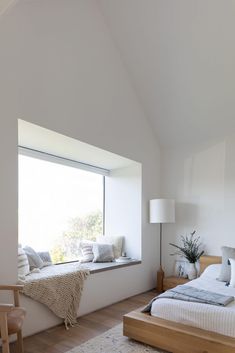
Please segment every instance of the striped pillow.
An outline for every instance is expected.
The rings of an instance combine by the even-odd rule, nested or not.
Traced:
[[[80,248],[82,253],[82,257],[80,261],[81,262],[89,262],[93,261],[94,257],[93,250],[93,246],[94,242],[87,242],[84,241],[80,242]]]
[[[29,263],[28,260],[27,255],[26,255],[24,250],[20,247],[18,247],[18,275],[20,276],[24,276],[30,273]]]

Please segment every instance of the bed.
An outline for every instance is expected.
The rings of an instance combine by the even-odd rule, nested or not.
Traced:
[[[166,299],[156,300],[153,305],[152,310],[152,315],[141,312],[141,309],[132,312],[124,316],[124,335],[134,339],[165,350],[172,353],[235,353],[235,302],[230,304],[229,312],[227,308],[212,308],[205,304],[199,304],[198,309],[202,310],[201,305],[206,309],[207,313],[203,320],[198,324],[197,310],[193,311],[196,303],[187,303],[190,310],[183,312],[182,307],[177,308],[180,304],[175,301],[171,301],[171,306],[167,307]],[[217,264],[221,263],[221,257],[211,256],[203,256],[200,262],[201,274],[210,264]],[[205,289],[209,289],[213,284],[212,279],[206,277],[206,272],[200,279],[191,282],[191,286],[196,285],[198,280]],[[234,288],[225,288],[224,282],[215,284],[220,287],[219,291],[225,291],[229,290],[229,295],[233,295]],[[219,312],[227,309],[228,317],[225,316],[224,323],[220,324],[220,316],[223,317]],[[180,323],[176,322],[179,318],[176,316],[181,316]],[[152,316],[156,314],[161,317]]]

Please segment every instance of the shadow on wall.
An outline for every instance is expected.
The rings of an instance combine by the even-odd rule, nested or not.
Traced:
[[[196,226],[198,218],[199,218],[199,212],[200,214],[199,208],[197,204],[180,202],[176,204],[178,205],[177,206],[176,213],[177,221],[181,223],[182,222],[184,222],[184,225],[186,229],[190,229]],[[193,228],[192,231],[194,230]]]
[[[234,235],[235,221],[234,217],[235,207],[235,140],[233,135],[224,140],[205,148],[198,147],[197,151],[193,148],[171,151],[165,155],[165,177],[164,194],[168,196],[176,199],[176,225],[169,227],[165,233],[165,253],[166,257],[165,262],[169,273],[173,267],[174,258],[168,256],[170,253],[169,242],[174,242],[178,243],[180,239],[180,235],[185,235],[195,230],[200,237],[205,251],[209,254],[214,255],[220,255],[220,247],[223,245],[234,246]]]
[[[184,160],[184,182],[183,197],[186,202],[195,203],[204,208],[208,206],[214,210],[223,209],[224,205],[225,181],[226,155],[226,141],[222,141],[216,145],[194,154]]]

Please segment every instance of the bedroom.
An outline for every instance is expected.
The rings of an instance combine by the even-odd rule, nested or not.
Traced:
[[[18,229],[17,206],[17,130],[18,118],[141,163],[143,168],[142,191],[142,263],[125,271],[117,270],[101,274],[94,279],[94,288],[99,291],[92,311],[154,288],[159,260],[159,227],[148,223],[148,201],[156,197],[176,198],[176,223],[164,225],[163,242],[163,264],[166,274],[171,274],[174,260],[170,255],[169,242],[175,242],[180,235],[196,229],[202,240],[207,254],[220,256],[220,246],[225,245],[234,247],[234,148],[235,120],[233,114],[234,76],[233,17],[235,4],[231,1],[119,1],[21,0],[14,3],[0,15],[1,72],[0,93],[1,128],[0,133],[1,187],[0,237],[3,250],[0,259],[0,273],[1,283],[17,283],[17,235]],[[43,321],[43,313],[39,311],[37,321]],[[109,290],[101,292],[100,287],[107,288],[107,281]],[[87,301],[92,302],[93,296]]]

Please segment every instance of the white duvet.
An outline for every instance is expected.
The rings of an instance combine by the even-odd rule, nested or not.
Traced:
[[[151,315],[164,319],[169,320],[215,332],[225,335],[235,337],[235,301],[224,307],[220,307],[212,305],[197,303],[187,302],[169,299],[159,299],[152,304]],[[224,282],[220,282],[215,279],[218,277],[219,267],[221,265],[210,265],[199,278],[186,284],[191,286],[210,291],[235,297],[235,288],[230,287],[226,287]]]

